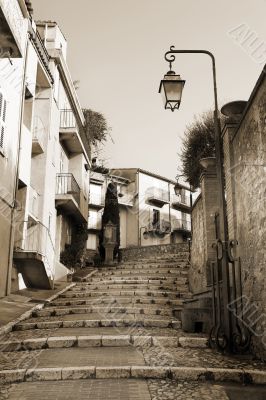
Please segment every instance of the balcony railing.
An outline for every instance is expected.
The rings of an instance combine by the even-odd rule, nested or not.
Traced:
[[[31,221],[23,221],[18,223],[17,224],[16,239],[14,247],[14,250],[19,253],[34,253],[42,256],[44,264],[47,270],[49,276],[54,277],[54,258],[55,248],[49,231],[47,227],[40,222],[34,223],[29,222]]]
[[[181,231],[191,231],[191,222],[189,221],[184,220],[180,219],[174,219],[176,220],[172,220],[172,230]]]
[[[154,203],[160,206],[169,203],[169,195],[168,191],[159,188],[153,187],[151,188],[149,188],[146,192],[146,200],[150,201],[148,202]]]
[[[72,110],[68,109],[65,109],[60,111],[60,128],[66,128],[64,129],[73,128],[77,128],[77,124],[76,119]]]
[[[149,221],[148,227],[148,231],[151,232],[169,233],[171,232],[171,223],[168,221],[163,219],[156,223],[150,222]]]
[[[56,177],[56,194],[59,195],[72,195],[75,200],[80,207],[80,202],[81,190],[77,182],[72,173],[58,173]]]
[[[190,196],[184,194],[178,195],[174,194],[173,196],[172,194],[171,201],[172,207],[178,209],[183,209],[189,211],[189,210],[191,207],[190,200]]]

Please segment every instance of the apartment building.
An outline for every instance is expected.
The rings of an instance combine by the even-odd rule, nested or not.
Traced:
[[[98,234],[101,229],[101,218],[104,206],[104,200],[107,186],[110,181],[116,182],[118,189],[118,197],[120,208],[120,222],[121,248],[176,243],[186,241],[191,235],[191,218],[190,214],[191,206],[191,193],[188,187],[166,178],[142,169],[133,168],[131,169],[111,169],[107,175],[96,173],[92,173],[90,183],[90,200],[88,249],[96,250],[98,245]]]
[[[7,102],[5,128],[11,131],[14,123],[14,116],[20,109],[21,115],[17,122],[17,141],[19,150],[15,156],[15,141],[9,137],[4,146],[3,154],[9,150],[10,157],[17,161],[17,172],[13,178],[11,174],[11,168],[6,168],[4,177],[0,176],[0,181],[13,182],[14,197],[13,222],[10,220],[5,223],[12,226],[13,238],[9,237],[10,258],[9,269],[4,261],[1,268],[11,271],[1,295],[9,294],[11,287],[15,290],[22,286],[51,289],[55,281],[63,278],[70,272],[60,261],[60,255],[70,243],[79,223],[88,223],[88,201],[90,154],[90,147],[85,135],[84,126],[85,122],[83,114],[66,62],[67,42],[57,24],[51,21],[35,22],[29,12],[29,2],[27,2],[28,12],[25,16],[25,37],[24,64],[21,68],[24,78],[17,104]],[[13,81],[21,73],[13,69]],[[14,60],[9,55],[9,60],[14,66]],[[13,1],[18,6],[22,1]]]
[[[19,152],[21,133],[22,105],[23,103],[26,80],[25,65],[26,61],[27,41],[27,26],[30,15],[29,11],[24,1],[10,0],[1,0],[0,5],[0,22],[1,26],[0,37],[0,41],[1,45],[0,50],[0,298],[10,292],[11,282],[14,230],[14,220],[15,216],[17,179],[19,166]]]

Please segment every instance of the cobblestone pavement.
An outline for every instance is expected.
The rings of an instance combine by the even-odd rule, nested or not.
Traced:
[[[229,400],[229,399],[225,391],[221,386],[208,384],[200,384],[197,382],[173,382],[170,380],[150,380],[148,384],[152,400]]]
[[[265,370],[265,364],[259,361],[256,361],[235,356],[227,356],[210,349],[197,349],[169,348],[171,349],[156,347],[152,347],[143,349],[144,356],[146,363],[150,365],[171,366],[197,367],[224,368],[241,368],[258,369]]]

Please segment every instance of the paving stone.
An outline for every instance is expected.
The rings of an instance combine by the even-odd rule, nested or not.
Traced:
[[[207,372],[206,368],[201,367],[185,367],[181,366],[183,367],[171,367],[171,369],[172,377],[177,380],[184,380],[195,381],[205,379],[206,373]]]
[[[80,336],[76,339],[78,339],[78,347],[98,347],[102,345],[102,336],[100,335],[92,335],[90,336]]]
[[[48,338],[47,343],[48,347],[51,348],[64,348],[73,347],[77,341],[77,338],[74,336],[70,337],[52,337]]]
[[[33,339],[27,339],[23,341],[23,347],[27,350],[38,350],[44,348],[47,342],[47,339],[45,338],[37,338]]]
[[[157,337],[153,337],[152,339],[152,342],[153,346],[170,347],[177,347],[178,345],[178,337],[170,337],[161,336]]]
[[[144,367],[138,366],[133,366],[131,369],[131,376],[134,378],[165,378],[168,376],[169,372],[169,368],[165,367],[160,367],[142,366]]]
[[[25,369],[18,369],[14,370],[10,370],[0,371],[0,381],[1,385],[9,383],[17,382],[21,382],[25,379],[24,378],[26,371]]]
[[[114,378],[118,379],[119,378],[129,378],[130,376],[130,371],[131,371],[130,367],[97,367],[96,370],[96,378],[103,379],[103,378],[107,379]]]
[[[109,336],[103,335],[102,338],[102,346],[112,346],[116,347],[118,346],[120,347],[129,346],[130,342],[130,336],[128,335],[113,336]]]
[[[96,372],[96,371],[95,367],[67,367],[62,369],[62,379],[65,380],[75,380],[84,379],[95,378]]]
[[[187,337],[179,337],[179,344],[181,347],[188,348],[206,348],[208,347],[208,343],[207,338]]]
[[[61,368],[39,368],[37,369],[30,369],[26,371],[25,380],[30,382],[39,381],[53,381],[60,380],[62,379],[62,375]]]

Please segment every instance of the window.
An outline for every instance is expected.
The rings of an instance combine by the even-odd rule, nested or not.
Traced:
[[[158,228],[160,227],[160,211],[155,209],[153,209],[153,213],[152,224],[153,228],[157,229]]]
[[[6,128],[6,115],[7,103],[3,96],[3,95],[0,91],[0,151],[4,149],[5,132]]]

